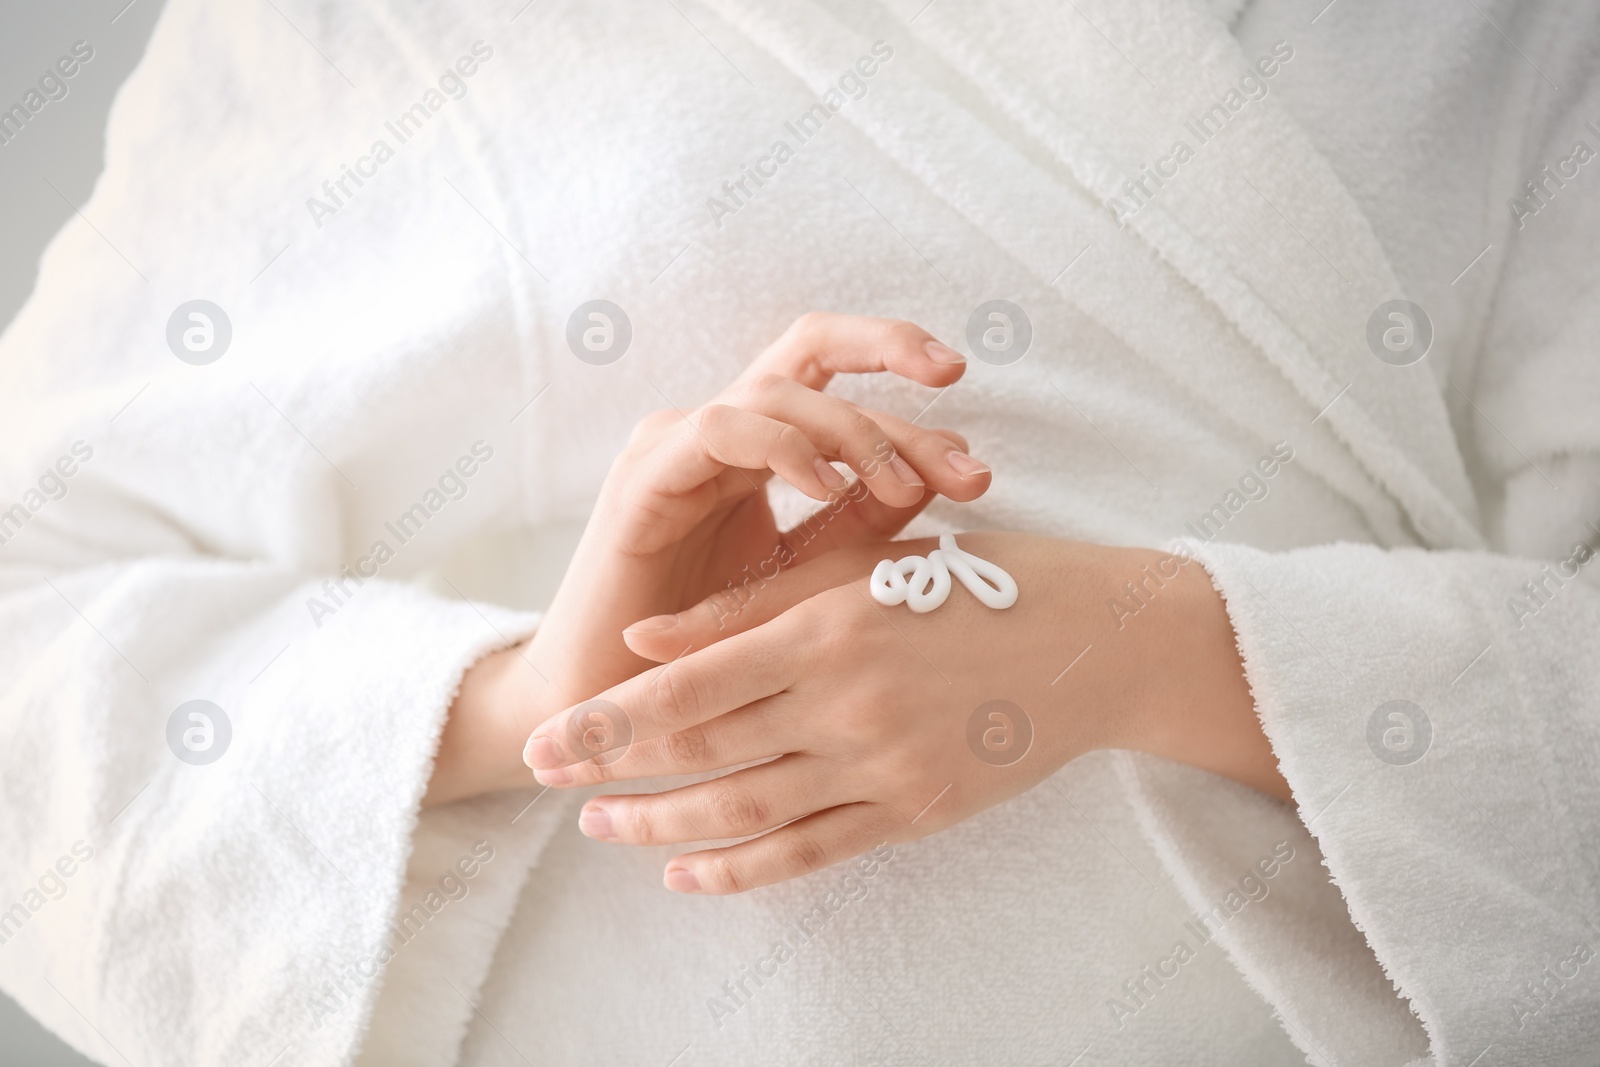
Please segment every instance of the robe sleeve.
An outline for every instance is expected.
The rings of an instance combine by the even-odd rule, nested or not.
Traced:
[[[44,256],[35,293],[0,341],[0,786],[0,985],[44,1025],[96,1061],[109,1064],[345,1064],[357,1056],[391,958],[433,963],[461,1026],[521,880],[547,804],[514,821],[533,793],[486,798],[422,816],[426,848],[412,849],[442,724],[466,669],[484,654],[527,637],[536,617],[465,597],[436,576],[475,530],[513,528],[527,482],[515,440],[540,414],[508,421],[527,396],[495,232],[481,231],[490,255],[420,256],[446,224],[397,169],[332,225],[315,226],[303,205],[322,168],[335,168],[396,83],[412,95],[407,70],[377,86],[384,49],[348,47],[371,32],[361,11],[295,10],[299,31],[272,5],[237,10],[173,0],[111,114],[104,174]],[[355,95],[309,39],[353,71],[373,100]],[[208,322],[169,315],[199,298],[224,311]],[[474,958],[441,956],[450,929]],[[506,410],[483,410],[486,380]],[[425,195],[451,191],[428,170]],[[264,158],[261,144],[299,149]]]
[[[1482,508],[1485,552],[1337,543],[1277,552],[1214,542],[1195,553],[1226,601],[1262,725],[1294,794],[1295,834],[1326,867],[1298,902],[1224,943],[1314,1063],[1360,1063],[1374,1034],[1398,1044],[1384,1062],[1403,1063],[1424,1042],[1434,1064],[1589,1063],[1600,1044],[1600,861],[1592,844],[1600,821],[1600,368],[1595,339],[1600,336],[1600,200],[1590,162],[1560,186],[1550,183],[1536,213],[1506,205],[1508,250],[1477,358],[1460,357],[1443,386]],[[1196,847],[1208,821],[1160,791],[1130,763],[1146,802],[1149,824],[1180,883],[1214,886],[1227,879],[1229,863]],[[1600,146],[1589,120],[1600,115],[1600,94],[1591,81],[1533,125],[1518,166],[1529,175]],[[1415,1024],[1384,1001],[1403,996]]]

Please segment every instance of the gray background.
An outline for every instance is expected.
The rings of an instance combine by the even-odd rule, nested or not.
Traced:
[[[95,55],[69,82],[68,96],[47,104],[9,143],[0,146],[0,331],[9,325],[34,287],[39,256],[52,238],[87,200],[102,169],[104,130],[114,95],[142,55],[163,3],[159,0],[0,0],[0,107],[9,108],[78,40],[88,41]],[[89,1064],[32,1021],[10,998],[0,993],[0,1067],[53,1067]],[[45,997],[55,995],[41,982]]]
[[[0,107],[9,108],[77,41],[88,41],[95,56],[68,82],[68,96],[49,103],[8,143],[0,146],[0,313],[0,328],[8,326],[33,287],[39,256],[49,241],[87,200],[102,169],[105,125],[112,98],[142,55],[162,5],[160,0],[52,0],[0,0]]]

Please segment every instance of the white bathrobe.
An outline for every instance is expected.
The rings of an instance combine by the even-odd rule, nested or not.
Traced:
[[[993,0],[886,6],[831,0],[454,6],[169,3],[145,59],[113,109],[104,179],[45,257],[36,294],[0,342],[0,424],[7,428],[0,553],[6,831],[0,848],[0,984],[70,1043],[108,1064],[884,1063],[1579,1064],[1600,1044],[1595,774],[1600,606],[1588,560],[1600,513],[1594,174],[1572,158],[1600,109],[1591,63],[1597,17],[1573,4],[1484,3],[1428,21],[1353,11],[1246,11],[1238,29],[1189,0]],[[801,311],[818,308],[910,318],[965,349],[972,310],[994,298],[1023,307],[1033,340],[1017,362],[974,364],[921,418],[963,431],[997,476],[982,503],[934,508],[917,532],[985,527],[1196,551],[1227,601],[1260,713],[1297,801],[1287,806],[1182,766],[1111,752],[1076,761],[1024,796],[891,854],[732,899],[682,898],[659,889],[664,849],[636,850],[582,840],[568,795],[507,794],[417,814],[439,728],[465,666],[529,632],[612,457],[641,413],[703,401]],[[599,297],[626,309],[633,342],[616,363],[580,361],[566,342],[572,309]],[[1292,86],[1393,78],[1392,103],[1327,122],[1320,146],[1291,109],[1329,106]],[[197,366],[168,320],[195,298],[223,308],[232,338],[216,361]],[[1368,320],[1396,298],[1424,306],[1434,338],[1420,362],[1388,350]],[[187,700],[221,707],[232,734],[213,763],[180,760]],[[858,379],[838,390],[913,417],[933,398],[905,383]],[[1417,66],[1360,67],[1361,22],[1418,48]],[[1220,103],[1207,138],[1187,124]]]

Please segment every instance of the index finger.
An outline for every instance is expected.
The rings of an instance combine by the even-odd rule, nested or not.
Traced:
[[[524,764],[535,770],[550,770],[591,759],[616,759],[631,742],[669,735],[788,689],[802,674],[800,642],[792,639],[781,619],[764,628],[754,629],[642,673],[548,719],[533,731],[524,749]]]
[[[723,590],[678,613],[653,617],[622,631],[627,648],[641,656],[659,663],[681,654],[685,648],[705,649],[770,623],[800,603],[827,590],[852,583],[866,583],[876,563],[886,557],[892,559],[911,553],[924,554],[938,545],[935,539],[922,539],[853,545],[825,553],[811,560],[783,568],[771,578],[762,575],[758,586]]]
[[[800,317],[742,373],[735,384],[746,383],[768,373],[778,373],[816,390],[822,390],[835,374],[889,372],[931,387],[945,387],[960,379],[965,370],[965,357],[913,323],[900,320],[812,311]]]

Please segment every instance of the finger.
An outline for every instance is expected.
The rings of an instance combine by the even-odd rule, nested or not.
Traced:
[[[951,430],[925,429],[891,414],[863,408],[863,413],[872,418],[888,433],[898,452],[943,495],[953,500],[963,502],[971,501],[986,492],[992,482],[992,473],[989,467],[968,454],[966,440]]]
[[[798,639],[797,627],[779,621],[774,625],[727,640],[642,673],[541,723],[532,733],[524,750],[524,761],[531,769],[546,770],[570,765],[599,753],[607,758],[616,748],[685,729],[783,691],[807,670],[808,647]],[[590,746],[588,740],[594,720],[604,720],[607,740],[601,747]]]
[[[925,485],[950,498],[962,501],[972,500],[988,489],[990,469],[952,444],[949,438],[886,413],[865,410],[849,401],[819,392],[781,375],[772,372],[758,376],[730,394],[731,403],[796,427],[827,455],[842,460],[867,483],[875,496],[894,507],[908,507],[917,502]]]
[[[784,567],[797,566],[833,551],[865,542],[884,542],[898,534],[938,496],[934,492],[924,492],[922,499],[909,507],[893,507],[853,485],[848,492],[830,498],[827,508],[819,509],[796,526],[783,533],[783,543],[774,556],[786,560]],[[940,428],[932,431],[964,452],[968,447],[966,439],[954,431]]]
[[[633,845],[679,844],[749,836],[763,832],[842,802],[846,798],[834,764],[811,755],[790,755],[709,781],[652,794],[599,797],[586,803],[579,817],[579,829],[591,838]]]
[[[842,548],[866,542],[880,543],[894,538],[940,494],[925,490],[920,499],[908,507],[896,507],[877,498],[862,483],[852,483],[846,490],[828,495],[827,507],[818,509],[800,523],[781,534],[779,542],[761,563],[771,560],[783,568],[796,566]],[[952,430],[937,427],[932,432],[964,452],[968,447],[966,438]],[[977,491],[986,491],[988,483],[985,479]],[[683,650],[682,645],[663,659]]]
[[[631,742],[624,747],[606,752],[603,758],[589,759],[568,766],[535,772],[535,778],[542,784],[557,787],[579,787],[609,782],[714,771],[794,751],[785,723],[775,715],[777,704],[786,698],[783,694],[744,706],[712,720],[657,737]]]
[[[798,877],[864,853],[887,840],[888,830],[900,817],[882,806],[870,803],[852,803],[818,812],[746,842],[682,855],[669,862],[664,875],[665,887],[678,892],[717,895],[732,894]]]
[[[775,372],[761,375],[736,391],[739,405],[795,427],[810,438],[825,454],[843,461],[856,473],[874,496],[893,506],[908,507],[920,500],[926,483],[879,423],[850,402],[815,391]]]
[[[769,470],[814,499],[823,500],[847,487],[846,479],[826,461],[816,445],[802,429],[766,415],[730,405],[710,404],[687,417],[679,430],[668,435],[666,441],[643,461],[636,473],[641,485],[668,496],[684,496],[699,489],[731,467],[764,472]]]
[[[912,323],[896,320],[811,311],[798,319],[746,369],[739,381],[752,380],[764,373],[779,373],[817,391],[825,387],[836,373],[870,373],[887,371],[928,386],[941,387],[955,383],[965,371],[965,357]]]
[[[761,575],[761,583],[750,596],[741,591],[721,591],[679,614],[652,617],[623,631],[624,642],[635,654],[659,662],[671,660],[687,649],[706,649],[777,620],[798,604],[828,590],[855,582],[865,583],[878,561],[913,554],[924,555],[938,545],[935,538],[849,546],[780,572],[770,578]]]
[[[657,438],[683,420],[690,412],[668,408],[649,412],[636,423],[630,434],[628,443],[633,444],[645,440]]]
[[[936,542],[892,542],[888,540],[937,495],[929,491],[914,508],[894,509],[854,486],[842,509],[823,508],[783,535],[781,543],[766,558],[745,571],[747,578],[736,587],[732,584],[682,612],[655,616],[636,622],[621,633],[626,646],[637,655],[661,664],[771,621],[799,603],[830,588],[867,578],[880,559],[930,551]]]
[[[862,487],[853,486],[846,493],[830,498],[827,506],[818,509],[800,523],[782,534],[782,544],[774,551],[774,557],[782,561],[784,569],[799,566],[833,552],[865,543],[881,543],[891,539],[938,497],[934,491],[924,491],[922,498],[908,508],[893,507],[874,497]]]

